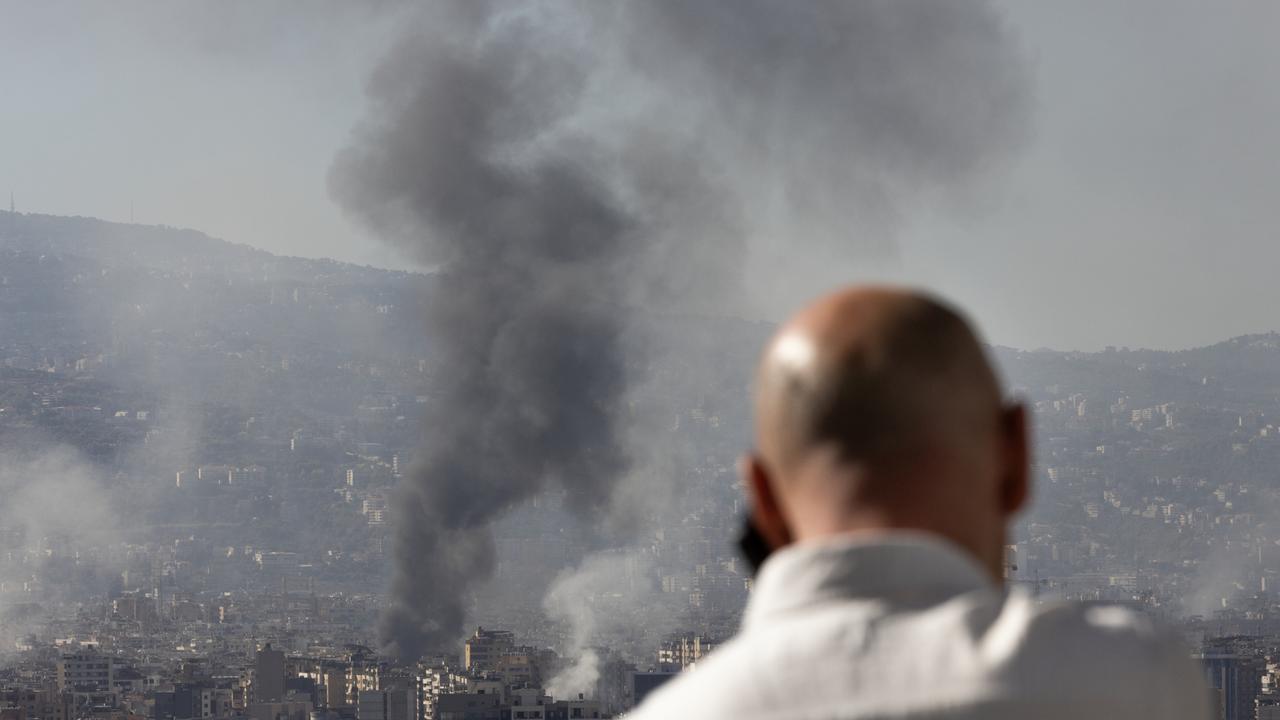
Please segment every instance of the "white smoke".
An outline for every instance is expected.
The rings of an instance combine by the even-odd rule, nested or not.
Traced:
[[[102,592],[121,568],[114,550],[123,539],[120,508],[115,507],[107,490],[104,472],[85,460],[74,449],[64,445],[50,445],[34,456],[19,457],[12,451],[0,452],[0,492],[6,500],[0,505],[0,655],[14,652],[18,643],[39,630],[52,608],[62,601],[82,599],[77,594]],[[49,573],[41,567],[50,562],[58,564],[58,579],[48,583]]]
[[[104,482],[103,472],[86,461],[72,447],[56,444],[30,459],[15,458],[8,454],[0,454],[0,491],[6,499],[0,507],[0,525],[20,540],[20,544],[7,550],[50,550],[55,545],[104,548],[121,541],[120,512],[114,506]]]
[[[555,698],[594,696],[602,659],[595,648],[600,646],[647,651],[653,635],[674,629],[674,618],[666,608],[656,583],[652,561],[639,552],[609,551],[589,555],[575,568],[565,570],[553,581],[544,599],[544,609],[549,617],[567,627],[568,635],[562,653],[571,660],[570,664],[547,683],[546,690]]]

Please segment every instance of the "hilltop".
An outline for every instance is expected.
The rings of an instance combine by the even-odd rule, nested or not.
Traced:
[[[381,279],[402,279],[415,274],[350,264],[332,260],[282,256],[245,245],[211,237],[196,230],[157,225],[147,225],[112,222],[89,217],[15,213],[0,211],[0,250],[29,253],[73,256],[96,262],[105,267],[137,267],[188,274],[251,275],[279,280],[310,280],[343,275],[348,281],[375,282]]]

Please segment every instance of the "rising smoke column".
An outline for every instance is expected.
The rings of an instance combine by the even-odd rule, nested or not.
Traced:
[[[1017,54],[991,8],[977,3],[717,0],[610,3],[587,0],[529,3],[458,0],[433,3],[370,80],[370,113],[330,172],[333,195],[355,216],[441,271],[425,324],[440,370],[417,466],[405,483],[394,520],[395,567],[390,606],[380,629],[384,650],[408,659],[451,646],[461,636],[468,591],[491,574],[495,559],[490,524],[511,506],[558,484],[578,511],[610,509],[612,499],[644,497],[644,487],[617,493],[649,450],[621,420],[618,406],[642,362],[623,351],[637,346],[626,308],[739,313],[744,302],[743,261],[749,254],[827,248],[883,252],[888,227],[910,195],[962,187],[1019,138],[1024,95]],[[772,277],[769,283],[803,283],[800,277]]]
[[[528,32],[515,31],[501,43],[478,43],[476,26],[455,41],[438,35],[426,44],[405,46],[374,82],[375,119],[364,138],[337,161],[333,182],[339,195],[378,224],[401,222],[410,242],[422,242],[425,258],[443,263],[441,285],[433,294],[427,328],[437,355],[439,397],[432,398],[420,462],[403,491],[395,516],[393,599],[379,632],[387,650],[408,660],[455,642],[463,625],[465,590],[491,573],[495,553],[487,525],[507,508],[555,481],[567,488],[570,503],[579,508],[602,507],[612,481],[624,468],[612,407],[623,387],[617,324],[610,317],[632,222],[584,169],[559,159],[524,160],[503,156],[542,132],[581,82],[573,67],[536,67],[542,55]],[[472,5],[465,3],[453,20],[464,28]]]

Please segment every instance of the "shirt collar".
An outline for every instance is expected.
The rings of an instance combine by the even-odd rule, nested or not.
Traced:
[[[790,545],[772,554],[762,566],[744,614],[744,628],[764,622],[776,616],[825,602],[844,600],[878,600],[897,606],[928,606],[967,592],[978,590],[997,590],[996,585],[968,553],[945,539],[929,533],[894,531],[872,535],[848,535]]]

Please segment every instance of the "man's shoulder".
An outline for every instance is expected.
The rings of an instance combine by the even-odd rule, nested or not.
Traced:
[[[1027,592],[1014,590],[1002,599],[1000,616],[987,631],[992,638],[998,638],[1002,632],[1010,632],[1021,641],[1024,653],[1052,651],[1058,656],[1069,655],[1095,656],[1104,652],[1123,659],[1152,658],[1172,653],[1189,658],[1190,654],[1170,630],[1144,613],[1126,606],[1082,603],[1036,598]]]
[[[1007,654],[1000,654],[1003,627],[993,626],[989,634],[991,671],[1032,697],[1047,699],[1107,699],[1114,705],[1142,708],[1143,715],[1173,718],[1207,718],[1209,703],[1202,673],[1184,640],[1140,610],[1122,606],[1037,600],[1028,593],[1015,591],[1008,594],[1002,616],[1010,618],[1024,617],[1020,632],[1015,626]]]
[[[710,656],[654,693],[633,718],[769,716],[770,710],[812,703],[829,707],[840,706],[857,718],[859,706],[869,714],[912,705],[926,717],[930,706],[978,706],[1010,702],[1022,707],[1097,707],[1096,717],[1112,716],[1105,708],[1168,708],[1167,718],[1197,718],[1205,702],[1200,674],[1180,640],[1142,614],[1127,608],[1044,601],[1024,592],[976,593],[919,613],[898,613],[869,618],[853,611],[845,615],[836,607],[791,617],[767,627],[752,629],[720,647]]]

